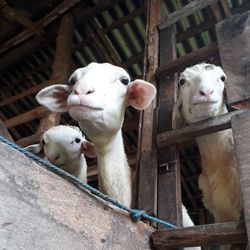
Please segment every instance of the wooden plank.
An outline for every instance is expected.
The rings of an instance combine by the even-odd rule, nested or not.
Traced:
[[[193,13],[206,7],[213,3],[217,2],[219,0],[194,0],[180,9],[168,15],[165,21],[164,21],[159,25],[158,26],[160,30],[164,29],[174,24],[183,18],[193,14]]]
[[[240,179],[241,193],[243,201],[244,215],[246,226],[248,238],[248,242],[250,242],[250,202],[249,198],[250,192],[250,185],[249,187],[250,179],[250,174],[249,170],[250,162],[250,109],[247,112],[232,116],[232,126],[234,141],[234,146],[236,159],[237,163],[239,178]]]
[[[223,68],[228,78],[227,85],[226,85],[228,100],[229,103],[235,103],[246,100],[250,98],[250,52],[250,28],[249,30],[250,22],[250,11],[242,14],[237,14],[228,18],[216,25],[216,27],[218,42],[222,65]]]
[[[32,110],[16,116],[5,121],[4,122],[5,125],[7,129],[20,125],[24,123],[26,123],[35,119],[41,118],[43,116],[48,112],[48,109],[44,107],[41,106]]]
[[[0,220],[1,229],[0,240],[1,249],[23,249],[27,250],[40,249],[48,249],[75,250],[84,249],[88,250],[97,249],[129,249],[134,250],[141,249],[150,250],[149,236],[154,230],[142,222],[134,223],[128,214],[113,206],[99,199],[88,192],[75,186],[61,177],[47,170],[18,152],[0,143],[0,174],[1,178],[0,187],[0,209],[1,213]]]
[[[207,46],[185,55],[171,62],[169,62],[163,65],[156,69],[155,76],[159,79],[169,74],[184,70],[187,67],[204,60],[208,61],[209,57],[210,57],[217,54],[218,52],[218,44],[215,42]]]
[[[53,65],[52,79],[56,78],[58,79],[57,83],[65,84],[68,80],[70,71],[71,53],[71,47],[74,27],[73,18],[72,16],[67,15],[62,18],[57,38],[56,43],[56,50],[55,57]],[[60,120],[60,114],[49,111],[40,121],[39,126],[37,131],[38,133],[59,124]]]
[[[176,145],[172,145],[171,147],[158,149],[158,160],[159,164],[158,177],[158,217],[179,226],[182,226],[182,213],[181,190],[180,160]],[[176,93],[175,86],[175,74],[169,74],[168,77],[160,79],[158,83],[158,133],[168,130],[172,130],[172,121],[171,121],[173,106],[174,106]],[[176,59],[176,33],[175,28],[173,25],[168,28],[160,31],[160,52],[159,56],[160,66],[164,63],[172,61]]]
[[[208,120],[199,122],[189,125],[177,130],[163,132],[157,135],[157,146],[160,148],[172,145],[177,143],[181,143],[187,140],[190,140],[194,138],[194,137],[198,137],[206,134],[213,133],[226,129],[230,128],[231,126],[231,117],[236,114],[240,114],[241,113],[246,112],[246,110],[238,110],[220,116],[214,117]]]
[[[186,247],[197,246],[207,244],[215,244],[222,243],[220,244],[231,243],[247,243],[247,238],[245,226],[243,222],[230,222],[228,223],[224,223],[210,224],[197,226],[186,228],[172,229],[166,230],[158,230],[152,234],[152,240],[153,244],[156,249],[168,249],[174,247]]]
[[[146,211],[151,214],[156,215],[157,213],[157,171],[158,165],[157,154],[154,140],[157,128],[155,118],[156,110],[156,100],[154,100],[152,104],[145,110],[141,112],[138,134],[137,164],[137,203],[136,207]],[[144,68],[143,70],[145,79],[155,85],[156,83],[153,75],[158,65],[158,46],[159,40],[157,26],[160,20],[160,0],[148,0],[146,36],[145,47]]]

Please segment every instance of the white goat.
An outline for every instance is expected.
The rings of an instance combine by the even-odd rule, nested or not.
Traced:
[[[216,222],[226,222],[239,220],[242,209],[242,203],[239,183],[233,149],[233,138],[231,128],[217,133],[210,134],[196,138],[201,156],[202,166],[202,172],[199,178],[199,188],[202,190],[204,206],[213,214]],[[179,94],[173,112],[173,128],[178,128],[186,124],[191,124],[197,122],[219,115],[223,114],[228,112],[223,101],[224,83],[226,80],[226,75],[220,67],[210,64],[203,63],[187,68],[180,76],[179,85]]]
[[[27,147],[25,149],[36,154],[43,150],[45,155],[45,159],[46,159],[73,175],[80,178],[86,182],[87,180],[87,167],[86,160],[84,154],[90,157],[95,157],[95,152],[93,143],[87,141],[78,127],[72,126],[59,125],[49,129],[43,133],[41,142],[38,144],[34,144]]]
[[[53,85],[42,90],[36,96],[38,102],[55,112],[69,112],[72,118],[79,122],[80,127],[89,138],[94,142],[98,161],[98,173],[99,189],[103,192],[119,201],[129,207],[131,206],[132,194],[131,174],[124,148],[121,128],[123,123],[125,110],[126,106],[131,105],[135,108],[140,109],[146,108],[152,101],[156,93],[155,87],[151,84],[142,80],[136,80],[130,83],[130,78],[127,72],[122,68],[106,63],[100,64],[96,63],[92,63],[87,66],[76,70],[72,75],[69,80],[70,85]]]

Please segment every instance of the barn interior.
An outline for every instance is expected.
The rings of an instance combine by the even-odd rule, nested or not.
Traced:
[[[68,42],[70,57],[68,76],[76,69],[87,65],[91,62],[107,62],[126,68],[132,79],[145,78],[145,44],[147,25],[147,15],[148,1],[138,0],[106,0],[102,1],[92,0],[81,1],[77,0],[49,0],[39,1],[17,0],[1,0],[0,5],[0,84],[0,118],[8,130],[15,143],[23,147],[38,142],[42,133],[41,124],[49,111],[39,106],[35,99],[36,93],[44,87],[57,83],[66,83],[68,78],[60,79],[60,68],[54,73],[57,44],[59,39],[69,39],[59,35],[65,27],[60,27],[63,17],[68,16],[73,17],[74,24],[72,32],[72,40]],[[246,0],[220,0],[213,3],[192,14],[179,19],[176,23],[176,57],[184,60],[177,65],[169,65],[169,72],[175,72],[179,73],[186,67],[202,61],[210,62],[217,65],[221,65],[215,27],[218,22],[232,15],[250,10],[250,2]],[[199,151],[194,142],[194,139],[179,145],[181,168],[182,200],[196,224],[205,224],[213,220],[202,204],[202,196],[197,184],[197,180],[201,170]],[[138,137],[140,125],[140,112],[128,106],[126,113],[124,124],[122,129],[125,147],[131,169],[136,171],[137,162],[138,142],[145,133]],[[167,17],[189,4],[191,0],[163,0],[162,5],[162,16]],[[97,188],[97,177],[96,160],[88,159],[88,183]],[[78,125],[68,114],[62,114],[60,118],[60,124]],[[205,50],[205,54],[199,53],[200,49]],[[62,54],[56,55],[59,61]],[[165,162],[159,162],[160,167]]]

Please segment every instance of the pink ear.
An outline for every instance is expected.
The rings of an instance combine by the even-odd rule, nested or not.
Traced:
[[[38,154],[43,148],[42,144],[40,143],[36,144],[33,144],[26,147],[24,149],[34,154]]]
[[[82,144],[82,153],[83,153],[87,156],[91,158],[95,158],[96,156],[94,144],[88,141],[83,141]]]
[[[146,108],[150,105],[152,101],[155,96],[156,92],[156,88],[151,83],[145,82],[147,81],[137,79],[129,84],[127,88],[127,104],[132,106],[137,109],[141,110]]]
[[[55,112],[66,112],[68,111],[67,102],[68,95],[70,94],[72,90],[72,86],[56,84],[45,88],[40,91],[36,96],[36,101],[37,99],[38,103],[46,107],[52,111]]]

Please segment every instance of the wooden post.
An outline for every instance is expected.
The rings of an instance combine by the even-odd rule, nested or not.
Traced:
[[[250,86],[249,82],[250,72],[250,28],[249,30],[250,22],[250,11],[241,14],[237,14],[232,16],[217,24],[216,27],[219,49],[220,54],[223,68],[228,77],[227,86],[227,94],[229,103],[235,103],[250,99]]]
[[[241,191],[243,202],[244,214],[247,232],[248,238],[248,242],[250,242],[250,202],[249,198],[250,194],[250,173],[249,169],[250,163],[250,111],[249,111],[232,117],[232,127],[234,139],[235,152],[238,170],[239,176],[240,181]]]
[[[154,101],[149,107],[141,113],[139,126],[138,149],[137,179],[138,179],[137,207],[144,210],[148,213],[155,215],[157,210],[156,204],[157,202],[157,169],[158,165],[157,158],[157,152],[155,148],[156,125],[155,119],[156,101]],[[155,70],[158,66],[158,42],[159,44],[157,26],[159,24],[160,12],[160,1],[156,0],[148,0],[147,17],[147,28],[146,33],[147,35],[145,47],[144,68],[144,79],[156,85],[154,74]]]
[[[53,67],[53,72],[51,77],[52,79],[57,78],[59,78],[57,82],[62,84],[67,82],[68,80],[70,69],[70,62],[71,52],[72,38],[74,27],[73,20],[72,16],[67,15],[62,18],[62,19],[57,39],[57,44],[55,57]],[[38,129],[38,133],[47,129],[51,127],[59,124],[60,119],[60,115],[50,112],[48,112],[40,121],[39,127]]]
[[[182,224],[182,218],[181,187],[180,165],[179,156],[176,145],[166,147],[158,150],[159,171],[158,176],[158,217],[164,220],[166,220],[179,226]],[[173,73],[167,75],[159,80],[158,87],[158,132],[161,133],[165,131],[172,130],[172,112],[175,101],[175,76]],[[160,31],[160,65],[170,62],[176,59],[176,38],[175,25],[170,26],[170,27]]]

